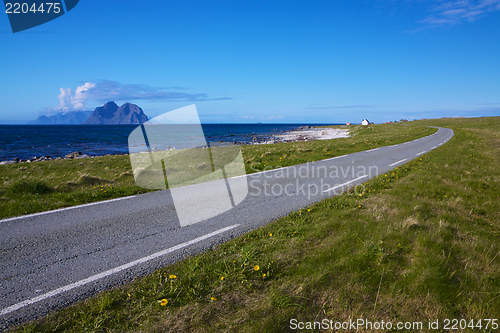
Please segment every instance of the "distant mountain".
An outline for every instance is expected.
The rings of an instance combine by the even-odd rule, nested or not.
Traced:
[[[35,125],[44,125],[63,124],[67,125],[74,124],[80,124],[86,121],[93,112],[94,111],[71,111],[69,112],[60,112],[54,115],[50,116],[43,115],[32,121],[29,121],[28,124]]]
[[[97,107],[90,116],[84,123],[85,124],[140,124],[148,121],[148,118],[140,107],[134,104],[126,103],[119,107],[115,102],[111,101],[105,104],[101,107]]]

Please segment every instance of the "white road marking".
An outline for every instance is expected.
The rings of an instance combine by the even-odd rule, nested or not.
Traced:
[[[342,155],[340,156],[339,156],[331,158],[324,160],[325,161],[333,160],[336,159],[347,156],[348,155]]]
[[[232,226],[226,227],[205,235],[164,250],[148,256],[100,273],[79,281],[59,288],[31,299],[23,301],[1,310],[0,312],[0,316],[13,312],[27,306],[44,300],[62,293],[82,286],[91,282],[93,282],[103,278],[143,263],[183,248],[235,228],[241,225],[237,224]]]
[[[435,146],[431,148],[431,150],[437,148],[437,146]]]
[[[391,164],[388,166],[393,166],[407,160],[408,159],[403,159],[399,161]]]
[[[422,152],[416,154],[416,156],[418,156],[422,154],[426,153],[426,151],[422,151]]]
[[[340,185],[338,185],[329,189],[328,189],[324,191],[323,192],[323,193],[331,191],[337,188],[342,187],[348,184],[356,181],[363,178],[368,177],[368,175],[363,175],[365,176],[362,176],[347,182]]]
[[[36,213],[9,218],[4,219],[0,220],[0,223],[6,222],[14,220],[28,218],[37,216],[44,215],[57,212],[69,210],[76,209],[84,207],[107,203],[117,201],[129,199],[136,197],[138,195],[135,195],[131,196],[118,198],[102,201],[95,202],[69,207],[62,208],[53,210]]]
[[[289,167],[285,167],[274,169],[267,170],[263,171],[250,174],[247,175],[237,176],[238,177],[248,176],[253,175],[265,173],[270,172],[277,171],[283,169],[290,168],[290,165]],[[234,178],[236,178],[235,176]]]
[[[370,152],[375,151],[381,149],[379,148],[375,148],[377,149],[373,149],[365,151],[366,152]]]
[[[276,171],[289,168],[294,166],[289,166],[287,167],[282,167],[280,168],[267,170],[254,173],[237,176],[227,178],[229,179],[234,179],[239,178],[252,176],[265,173],[270,172]]]

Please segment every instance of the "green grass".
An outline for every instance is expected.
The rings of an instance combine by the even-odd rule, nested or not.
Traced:
[[[125,286],[104,292],[97,296],[51,314],[41,320],[16,328],[15,332],[273,332],[291,331],[289,324],[291,318],[307,322],[326,318],[336,321],[363,318],[373,321],[422,321],[425,329],[428,320],[440,320],[442,332],[444,319],[483,320],[483,332],[494,332],[498,330],[485,329],[485,318],[500,318],[500,150],[500,118],[480,118],[476,119],[450,119],[413,122],[410,126],[433,125],[451,127],[455,133],[454,138],[441,147],[366,183],[366,192],[360,196],[352,192],[328,199],[296,212],[206,252],[160,270]],[[163,307],[160,302],[163,298],[169,301]]]
[[[135,186],[129,155],[95,157],[91,159],[57,160],[0,166],[0,218],[9,217],[120,197],[143,193],[151,191]],[[405,126],[405,124],[388,125],[352,126],[352,137],[332,140],[290,143],[285,144],[241,146],[247,173],[251,173],[283,166],[288,166],[345,154],[381,146],[394,144],[419,138],[433,133],[435,129],[419,126]]]

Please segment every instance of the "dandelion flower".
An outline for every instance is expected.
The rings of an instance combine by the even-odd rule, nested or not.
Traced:
[[[312,210],[309,209],[306,211],[310,212]]]
[[[168,300],[167,299],[163,299],[157,302],[160,303],[161,306],[166,306],[168,304]]]
[[[262,276],[265,277],[266,277],[266,276],[265,272]]]
[[[212,302],[213,301],[216,301],[216,298],[215,297],[211,297]]]
[[[257,271],[261,268],[257,265],[255,265],[254,268],[255,271]]]
[[[272,233],[270,233],[269,236],[272,237]]]
[[[221,281],[225,279],[226,278],[222,276],[220,279]]]
[[[171,279],[175,279],[178,277],[175,275],[170,275],[169,278]]]

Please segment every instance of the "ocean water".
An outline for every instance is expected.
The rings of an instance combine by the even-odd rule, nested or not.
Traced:
[[[77,151],[93,156],[99,156],[109,154],[121,154],[128,153],[128,136],[138,125],[0,125],[0,161],[10,160],[14,158],[26,159],[40,156],[61,157],[72,152]],[[252,137],[267,138],[273,135],[293,130],[300,126],[321,126],[326,124],[202,124],[206,141],[219,141],[243,144],[252,142]],[[176,143],[169,143],[173,148],[184,148],[182,140]]]

